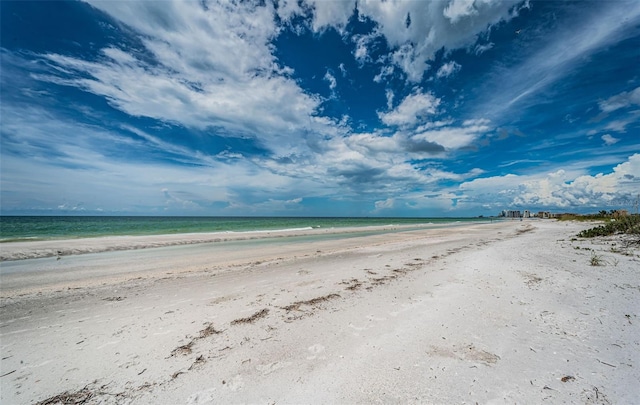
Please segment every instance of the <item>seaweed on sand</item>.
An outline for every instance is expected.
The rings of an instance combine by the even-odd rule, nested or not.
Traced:
[[[303,306],[317,306],[317,305],[335,298],[340,298],[339,294],[332,293],[324,296],[318,297],[305,301],[298,301],[291,304],[282,308],[287,311],[298,310]]]
[[[255,313],[249,317],[237,319],[231,322],[231,325],[235,325],[244,323],[248,323],[250,324],[261,318],[262,318],[268,315],[269,311],[269,310],[265,308]]]
[[[66,391],[51,397],[38,402],[34,405],[56,405],[60,404],[65,405],[75,405],[84,404],[88,402],[91,398],[95,396],[95,392],[94,392],[87,387],[85,387],[75,392]]]

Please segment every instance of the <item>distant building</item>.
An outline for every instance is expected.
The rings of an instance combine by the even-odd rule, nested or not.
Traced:
[[[521,216],[521,212],[518,210],[503,210],[500,216],[508,218],[520,218]]]
[[[540,211],[539,213],[538,211],[538,218],[546,219],[551,218],[551,213],[549,212]]]
[[[529,210],[524,210],[523,217],[524,218],[530,218],[531,216],[531,214]]]

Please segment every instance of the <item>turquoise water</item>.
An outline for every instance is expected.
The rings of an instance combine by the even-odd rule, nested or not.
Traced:
[[[66,239],[123,235],[147,235],[193,233],[267,231],[291,229],[355,227],[378,225],[447,224],[456,222],[482,221],[482,218],[353,218],[341,217],[337,218],[321,217],[138,217],[122,217],[54,216],[1,216],[0,221],[0,242],[8,242],[26,240]]]

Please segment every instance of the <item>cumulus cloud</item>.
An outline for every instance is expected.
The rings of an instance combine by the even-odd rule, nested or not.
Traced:
[[[342,33],[354,11],[356,2],[352,1],[335,1],[313,0],[307,0],[304,2],[312,7],[314,12],[313,15],[312,27],[315,32],[318,32],[331,27]]]
[[[470,145],[481,136],[491,130],[488,119],[479,119],[477,120],[468,120],[464,122],[462,126],[447,126],[424,131],[416,134],[414,138],[440,145],[449,150],[464,148]]]
[[[359,64],[362,65],[367,62],[371,62],[371,58],[369,54],[369,47],[372,42],[378,35],[375,32],[371,34],[365,35],[360,34],[352,36],[352,40],[355,45],[355,49],[353,53],[354,57]]]
[[[388,198],[388,199],[375,202],[375,211],[382,211],[388,209],[394,208],[395,202],[396,201],[392,198]]]
[[[328,71],[327,71],[324,76],[324,80],[328,82],[329,83],[329,87],[333,92],[337,86],[337,82],[335,77]]]
[[[411,153],[417,153],[440,154],[444,152],[468,147],[479,138],[492,130],[490,120],[483,118],[466,120],[460,125],[454,125],[453,120],[445,120],[431,121],[430,118],[436,114],[441,101],[431,93],[416,90],[401,101],[399,105],[387,112],[378,112],[378,116],[383,123],[389,126],[398,128],[398,130],[392,137],[367,134],[363,135],[352,136],[350,140],[362,140],[366,138],[371,150],[376,151],[384,150],[388,152],[393,150]],[[387,100],[389,107],[393,99],[393,93],[387,92]]]
[[[339,68],[341,72],[343,77],[346,77],[347,75],[347,71],[345,67],[344,63],[340,63]]]
[[[388,89],[385,91],[385,95],[387,100],[387,107],[390,111],[392,109],[395,96],[394,92],[390,89]]]
[[[391,77],[394,73],[395,69],[393,65],[388,65],[381,67],[381,68],[379,72],[374,78],[374,82],[379,83],[383,82],[387,77]]]
[[[421,81],[425,71],[429,69],[430,66],[426,63],[426,60],[422,58],[420,54],[412,44],[403,44],[396,49],[391,55],[391,59],[393,63],[404,71],[409,81],[416,83]]]
[[[441,66],[438,70],[436,74],[437,79],[438,78],[446,78],[456,73],[461,69],[461,65],[455,62],[456,61],[451,61]]]
[[[307,0],[302,2],[302,8],[293,7],[290,1],[285,2],[287,13],[279,13],[281,18],[288,19],[294,15],[302,15],[308,10],[312,11],[311,29],[318,34],[332,27],[343,35],[349,20],[354,14],[356,8],[360,19],[369,19],[376,24],[375,32],[365,35],[357,35],[352,38],[356,45],[354,56],[361,63],[368,61],[373,37],[382,36],[390,47],[389,60],[406,74],[408,80],[415,83],[421,80],[425,71],[429,69],[428,61],[433,60],[435,53],[441,49],[451,50],[471,46],[476,42],[479,35],[502,21],[508,21],[518,15],[520,0],[489,1],[485,0],[415,1],[394,1],[362,0],[357,2],[350,0],[323,1],[319,0]]]
[[[379,118],[387,125],[400,126],[411,126],[419,123],[428,116],[436,113],[437,108],[440,104],[441,100],[429,92],[425,93],[417,91],[404,98],[400,104],[394,109],[385,113],[378,113]]]
[[[191,210],[195,208],[198,209],[198,204],[188,198],[188,193],[183,192],[173,193],[167,188],[163,188],[161,191],[165,199],[165,210],[169,210],[177,208],[182,209]]]
[[[362,154],[364,157],[369,156],[373,159],[378,159],[383,154],[387,155],[381,159],[389,160],[393,160],[393,154],[397,155],[398,160],[403,159],[405,154],[415,154],[420,155],[425,154],[429,155],[438,154],[445,151],[444,146],[428,140],[423,137],[404,132],[398,132],[391,136],[387,136],[379,134],[355,134],[345,139],[345,141],[349,148]]]
[[[619,132],[626,132],[626,127],[636,122],[640,119],[640,110],[635,110],[628,113],[622,118],[610,121],[604,128],[604,130]]]
[[[605,143],[605,145],[609,146],[614,144],[618,142],[621,139],[615,138],[609,134],[606,134],[601,137],[601,138]]]
[[[532,207],[562,207],[574,209],[595,208],[606,206],[624,205],[626,201],[631,201],[640,187],[640,158],[640,154],[634,154],[625,161],[615,166],[610,173],[601,173],[594,175],[582,175],[572,176],[564,170],[560,170],[550,173],[539,175],[510,175],[480,178],[460,184],[459,188],[464,194],[464,199],[469,202],[482,203],[489,201],[493,202],[492,208],[513,206]]]
[[[633,90],[615,95],[606,100],[600,102],[599,106],[602,111],[608,113],[624,108],[634,105],[640,105],[640,87],[638,87]]]
[[[472,46],[477,40],[478,35],[501,21],[508,21],[517,15],[519,1],[472,1],[462,0],[440,1],[388,1],[367,0],[358,2],[358,12],[377,23],[377,30],[386,40],[392,49],[392,62],[404,71],[409,81],[418,83],[422,78],[424,73],[429,67],[427,61],[433,60],[435,53],[441,49],[451,50]],[[342,19],[336,19],[336,25],[340,25]]]
[[[474,0],[452,0],[446,7],[443,12],[443,15],[446,17],[454,24],[463,18],[473,16],[478,14],[478,10],[474,7]]]

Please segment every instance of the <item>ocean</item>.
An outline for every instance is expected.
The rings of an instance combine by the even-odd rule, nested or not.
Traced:
[[[354,227],[360,227],[380,225],[422,225],[426,224],[443,225],[459,222],[486,221],[486,218],[400,218],[358,217],[174,217],[152,216],[0,216],[0,242],[6,243],[18,241],[87,238],[106,236],[124,236],[174,234],[189,233],[237,232],[294,230],[299,229]]]

